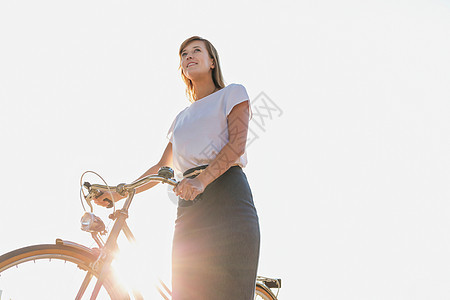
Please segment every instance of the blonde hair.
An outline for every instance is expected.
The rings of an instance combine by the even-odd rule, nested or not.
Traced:
[[[198,36],[192,36],[184,41],[181,45],[179,51],[180,60],[180,64],[178,69],[181,69],[181,76],[186,85],[186,90],[185,92],[187,97],[191,102],[195,102],[195,94],[194,87],[192,82],[189,78],[184,75],[181,63],[181,58],[182,60],[181,54],[184,49],[187,45],[193,41],[203,41],[207,50],[209,54],[210,58],[212,58],[215,66],[212,72],[212,77],[215,87],[219,89],[219,90],[225,87],[224,81],[219,62],[219,58],[218,53],[214,46],[207,40]]]

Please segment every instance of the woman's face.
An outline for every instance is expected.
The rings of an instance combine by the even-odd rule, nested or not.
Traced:
[[[181,65],[184,75],[190,79],[194,80],[206,75],[210,75],[211,71],[214,67],[214,63],[212,58],[210,58],[209,54],[205,46],[203,41],[192,41],[182,50],[181,57]]]

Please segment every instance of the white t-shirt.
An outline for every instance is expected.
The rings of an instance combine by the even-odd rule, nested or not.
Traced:
[[[184,171],[197,166],[209,164],[229,141],[228,134],[227,117],[235,105],[245,101],[249,101],[249,97],[244,86],[240,84],[230,84],[224,88],[194,102],[178,114],[172,124],[166,136],[172,144],[173,156],[173,163],[176,179],[180,180]],[[235,162],[244,168],[247,163],[247,151]]]

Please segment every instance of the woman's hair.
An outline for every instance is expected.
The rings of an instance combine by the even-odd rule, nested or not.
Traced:
[[[183,50],[187,45],[193,41],[203,41],[207,50],[209,54],[210,58],[212,58],[214,62],[214,68],[212,71],[212,77],[214,84],[216,88],[221,89],[225,87],[225,85],[219,62],[219,58],[217,50],[215,48],[209,41],[198,36],[192,36],[184,41],[181,45],[179,50],[180,62],[179,69],[181,69],[181,76],[186,85],[186,95],[191,102],[195,102],[195,94],[194,87],[192,82],[189,78],[184,75],[181,63],[181,54]]]

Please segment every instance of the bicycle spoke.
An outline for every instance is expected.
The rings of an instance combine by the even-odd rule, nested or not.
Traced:
[[[35,299],[37,294],[39,299],[85,299],[91,294],[95,282],[96,274],[90,267],[90,263],[95,257],[88,252],[83,253],[77,249],[73,249],[70,247],[55,245],[35,245],[15,250],[2,256],[0,260],[0,288],[3,293],[1,298],[19,300]],[[106,278],[105,284],[100,291],[99,299],[108,299],[115,295],[114,299],[126,299],[121,292],[116,295],[116,290],[109,278]],[[111,297],[107,296],[109,292]]]

